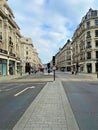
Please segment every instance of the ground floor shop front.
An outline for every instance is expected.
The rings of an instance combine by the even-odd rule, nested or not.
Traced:
[[[17,59],[9,58],[0,58],[0,74],[1,76],[10,75],[14,75],[20,73],[21,69],[20,65],[20,61],[15,60]]]
[[[76,64],[72,66],[72,70],[77,71],[78,69],[78,73],[79,72],[83,73],[81,72],[86,73],[97,73],[98,71],[98,62],[94,61],[90,62],[79,63],[77,66]]]

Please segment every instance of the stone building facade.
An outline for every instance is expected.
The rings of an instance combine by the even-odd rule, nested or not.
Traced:
[[[4,0],[0,0],[0,75],[7,75],[11,74],[12,75],[17,73],[16,68],[18,69],[20,64],[20,40],[21,36],[19,30],[20,32],[20,29],[14,20],[14,16],[6,1]]]
[[[65,45],[61,48],[60,48],[59,52],[55,55],[56,62],[56,66],[59,70],[66,71],[71,71],[71,42],[72,41],[68,40]]]
[[[89,10],[86,14],[82,19],[76,30],[75,30],[71,41],[65,44],[59,51],[55,56],[56,58],[56,64],[57,68],[66,71],[76,71],[84,73],[97,73],[98,71],[98,10],[89,9]]]
[[[38,70],[41,65],[42,67],[42,64],[37,52],[33,45],[32,40],[31,38],[21,37],[21,61],[22,73],[25,73],[29,71],[28,69],[29,67],[34,70]]]
[[[9,6],[8,5],[6,0],[0,0],[0,75],[12,75],[20,73],[20,71],[26,72],[26,67],[21,67],[23,66],[27,66],[27,64],[31,64],[29,65],[36,67],[34,68],[38,68],[39,64],[42,64],[40,58],[39,60],[38,54],[36,50],[33,46],[32,41],[32,39],[24,38],[23,38],[20,33],[20,29],[16,22],[15,22],[14,18],[15,18],[13,13]],[[25,39],[26,43],[24,47],[23,43],[23,39]]]
[[[71,59],[72,68],[79,71],[79,72],[90,73],[94,73],[98,72],[98,10],[89,9],[89,10],[85,16],[83,17],[81,22],[78,27],[75,31],[73,36],[71,45],[72,49],[72,61]]]

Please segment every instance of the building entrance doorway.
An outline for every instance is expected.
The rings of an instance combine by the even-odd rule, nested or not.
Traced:
[[[92,65],[93,64],[89,63],[87,65],[87,73],[92,73]]]

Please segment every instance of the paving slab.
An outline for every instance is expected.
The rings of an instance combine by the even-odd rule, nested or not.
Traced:
[[[52,82],[48,82],[35,99],[30,106],[26,111],[19,121],[17,123],[13,129],[14,130],[79,130],[78,126],[73,113],[70,105],[63,87],[61,82],[59,81],[56,81]]]

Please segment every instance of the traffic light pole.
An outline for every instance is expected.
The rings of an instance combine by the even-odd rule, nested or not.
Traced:
[[[57,67],[53,66],[53,78],[55,82],[55,72],[56,68]]]
[[[54,80],[55,82],[55,70],[53,70],[53,74]]]

